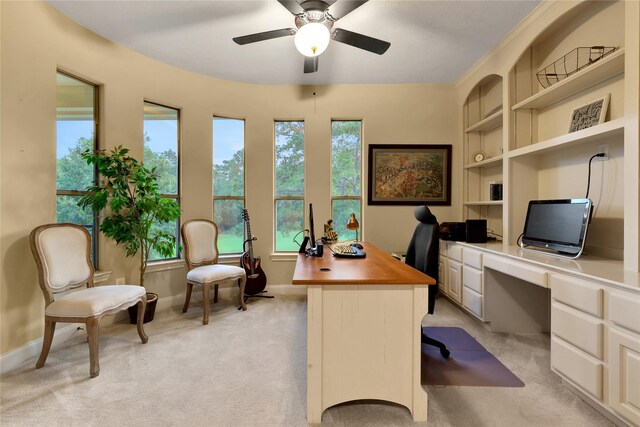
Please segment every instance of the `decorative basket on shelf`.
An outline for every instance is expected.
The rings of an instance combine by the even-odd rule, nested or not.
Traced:
[[[615,51],[617,47],[593,46],[591,47],[580,47],[576,48],[536,73],[537,78],[540,83],[545,89],[586,67],[596,62],[606,56]]]

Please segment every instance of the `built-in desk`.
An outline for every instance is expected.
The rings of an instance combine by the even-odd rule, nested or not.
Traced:
[[[427,395],[420,383],[421,355],[421,321],[426,313],[428,305],[427,285],[435,285],[435,280],[403,263],[369,243],[363,243],[367,256],[362,259],[334,257],[326,251],[324,257],[308,257],[304,254],[299,254],[292,283],[296,285],[307,285],[308,301],[308,322],[307,423],[320,423],[323,411],[330,406],[353,400],[376,399],[394,402],[405,406],[411,411],[414,421],[427,421]]]
[[[501,243],[473,244],[457,242],[443,242],[441,248],[442,262],[452,264],[444,270],[449,272],[442,287],[449,292],[450,298],[478,318],[487,323],[491,331],[513,333],[550,332],[551,368],[575,391],[617,422],[640,425],[640,274],[624,270],[622,261],[586,255],[575,260],[524,250],[516,246],[505,246]]]

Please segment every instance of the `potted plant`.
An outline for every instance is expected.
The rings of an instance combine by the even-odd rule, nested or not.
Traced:
[[[125,246],[126,256],[133,257],[140,252],[140,268],[139,285],[143,286],[150,253],[154,250],[166,258],[174,254],[176,239],[174,235],[153,228],[152,225],[175,221],[180,215],[180,207],[175,200],[162,197],[158,189],[157,176],[154,169],[150,170],[128,154],[129,149],[118,146],[110,151],[102,150],[87,150],[82,153],[82,157],[89,165],[95,165],[99,174],[99,179],[95,185],[88,187],[88,192],[77,204],[83,208],[90,208],[95,212],[103,211],[107,206],[99,228],[106,236]],[[152,320],[158,294],[147,293],[148,300],[145,322]],[[129,311],[130,317],[135,324],[138,306],[132,306]]]

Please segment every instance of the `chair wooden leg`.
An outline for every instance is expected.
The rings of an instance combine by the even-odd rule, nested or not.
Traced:
[[[245,294],[246,278],[244,275],[243,277],[239,279],[239,296],[240,308],[244,311],[248,310],[247,309],[244,296]]]
[[[217,303],[218,301],[218,290],[219,286],[220,285],[216,284],[214,286],[214,301],[212,302]]]
[[[144,316],[146,309],[147,299],[145,294],[137,304],[137,331],[141,340],[143,344],[148,342],[148,337],[145,333],[143,326],[144,320]]]
[[[51,346],[56,326],[56,322],[46,319],[45,320],[45,328],[43,340],[43,344],[40,356],[36,364],[36,369],[40,368],[44,365],[49,353]]]
[[[98,376],[100,371],[99,362],[99,329],[100,317],[91,317],[87,319],[86,323],[88,338],[90,361],[90,377],[93,378]]]
[[[189,283],[187,283],[187,288],[185,302],[182,311],[184,313],[186,313],[189,305],[193,287],[193,284]]]
[[[202,286],[203,296],[203,325],[207,325],[209,321],[209,307],[210,303],[209,298],[209,294],[210,284],[205,284]]]

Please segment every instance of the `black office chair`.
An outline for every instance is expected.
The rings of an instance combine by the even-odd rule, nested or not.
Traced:
[[[438,282],[439,244],[439,225],[435,216],[431,212],[427,206],[419,206],[414,210],[414,214],[419,223],[416,227],[414,233],[407,249],[405,263],[433,278]],[[450,353],[445,344],[427,336],[423,332],[421,340],[423,343],[437,347],[444,358],[448,358]],[[438,285],[431,285],[429,291],[428,314],[434,314],[435,300],[438,290]]]

